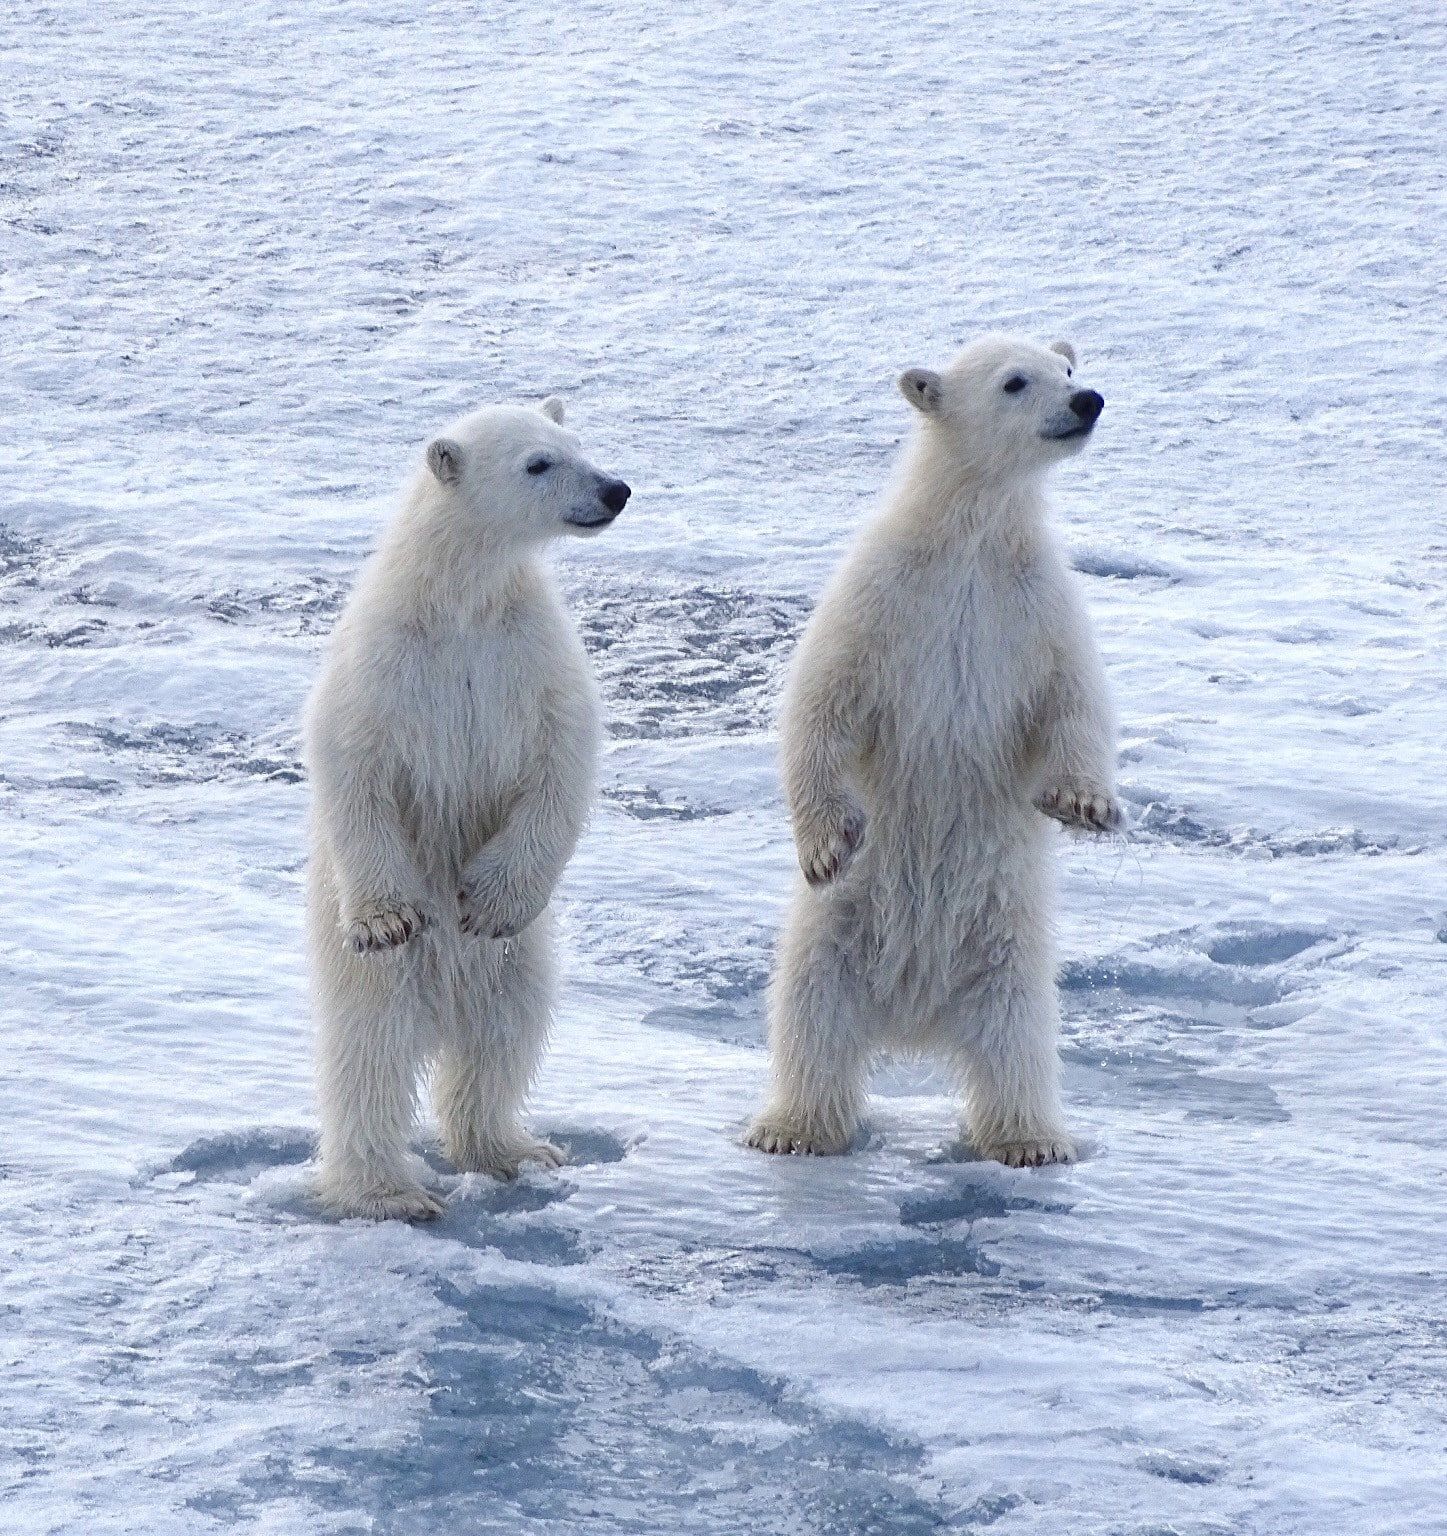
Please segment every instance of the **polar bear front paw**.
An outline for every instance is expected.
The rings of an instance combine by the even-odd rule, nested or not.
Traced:
[[[814,887],[831,882],[845,871],[863,842],[866,822],[863,812],[856,807],[846,807],[831,817],[802,826],[797,834],[799,862],[807,882]]]
[[[1077,1150],[1072,1140],[1062,1133],[1051,1137],[998,1142],[978,1146],[977,1151],[982,1158],[999,1162],[1013,1168],[1039,1167],[1054,1164],[1070,1163],[1077,1159]]]
[[[1037,809],[1066,825],[1097,831],[1114,831],[1122,825],[1123,817],[1119,804],[1109,792],[1059,784],[1046,787],[1035,799]]]
[[[509,893],[498,893],[465,879],[458,891],[460,931],[469,936],[502,940],[515,937],[535,921],[546,905],[546,899],[541,903]]]
[[[345,943],[355,954],[378,953],[402,946],[421,933],[428,924],[422,909],[410,904],[400,903],[395,906],[372,911],[350,921],[345,928]]]
[[[847,1152],[853,1137],[840,1129],[792,1122],[765,1112],[757,1118],[745,1134],[745,1146],[776,1155],[833,1156]]]

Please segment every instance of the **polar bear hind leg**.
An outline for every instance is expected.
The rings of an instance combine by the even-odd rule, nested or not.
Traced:
[[[418,1068],[425,1053],[424,1033],[428,1028],[423,981],[427,957],[414,945],[383,955],[358,955],[346,947],[333,904],[324,896],[313,904],[316,923],[312,939],[319,1113],[321,1124],[319,1193],[322,1205],[339,1216],[425,1220],[441,1214],[444,1202],[419,1182],[418,1161],[407,1149],[416,1109]]]
[[[554,1006],[555,982],[550,918],[546,913],[516,937],[504,940],[467,936],[454,948],[449,1006],[440,1024],[441,1034],[434,1081],[435,1104],[446,1154],[459,1171],[480,1172],[504,1179],[514,1178],[525,1160],[556,1168],[566,1160],[562,1149],[527,1132],[521,1117],[523,1103],[544,1049]]]
[[[858,1129],[863,1105],[865,1076],[871,1054],[864,985],[844,946],[829,932],[821,900],[802,892],[786,926],[771,997],[770,1033],[772,1085],[769,1101],[745,1135],[747,1145],[770,1153],[832,1155],[848,1151]]]
[[[1058,1007],[1049,955],[1028,940],[996,945],[989,964],[955,996],[945,1023],[952,1059],[966,1096],[968,1137],[981,1157],[1020,1167],[1073,1161],[1077,1150],[1065,1129],[1059,1082]]]

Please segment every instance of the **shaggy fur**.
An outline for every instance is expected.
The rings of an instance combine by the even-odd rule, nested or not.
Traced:
[[[479,410],[433,442],[395,521],[364,571],[335,633],[307,714],[307,754],[314,790],[309,920],[321,1127],[320,1196],[338,1214],[425,1219],[442,1209],[408,1148],[421,1066],[433,1062],[436,1107],[447,1154],[458,1168],[510,1177],[525,1158],[556,1167],[563,1154],[525,1131],[519,1113],[546,1038],[555,988],[549,896],[574,848],[591,801],[600,727],[596,691],[578,637],[538,557],[543,542],[562,533],[596,531],[621,510],[629,489],[589,465],[552,399],[539,411],[502,407]]]
[[[910,369],[899,386],[923,417],[890,504],[862,536],[813,615],[791,672],[782,719],[784,780],[803,874],[783,934],[771,999],[772,1097],[746,1139],[767,1152],[843,1153],[860,1123],[868,1064],[879,1047],[936,1054],[956,1073],[968,1108],[967,1131],[981,1155],[1018,1166],[1073,1158],[1060,1101],[1046,817],[1097,831],[1115,827],[1113,716],[1091,632],[1066,561],[1046,523],[1045,471],[1083,444],[1102,402],[1073,380],[1074,351],[991,336],[969,347],[946,373]]]

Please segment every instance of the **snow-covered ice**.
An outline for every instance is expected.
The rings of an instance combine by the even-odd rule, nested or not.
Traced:
[[[20,0],[6,9],[0,97],[0,654],[3,676],[0,1526],[15,1533],[670,1532],[1405,1536],[1442,1530],[1447,1498],[1447,1297],[1443,1266],[1447,977],[1443,381],[1447,374],[1447,17],[1435,2],[1128,6],[704,3],[222,5]],[[882,1069],[870,1144],[844,1161],[769,1161],[736,1145],[764,1082],[761,993],[792,862],[769,724],[783,663],[819,586],[883,484],[907,420],[892,379],[993,325],[1073,338],[1109,403],[1096,443],[1056,484],[1119,699],[1130,834],[1109,844],[1062,840],[1066,1094],[1089,1155],[1072,1169],[1019,1173],[959,1158],[944,1086],[923,1067]],[[605,684],[611,733],[601,805],[561,897],[571,976],[534,1120],[573,1148],[570,1167],[503,1186],[437,1171],[454,1202],[435,1228],[323,1222],[305,1196],[312,1117],[300,920],[304,809],[296,717],[325,633],[411,457],[434,424],[472,403],[553,393],[637,496],[607,538],[567,552],[560,570]]]

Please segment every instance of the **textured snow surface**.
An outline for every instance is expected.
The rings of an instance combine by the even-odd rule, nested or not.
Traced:
[[[1447,1499],[1444,1226],[1447,946],[1443,431],[1447,21],[1439,4],[744,4],[238,5],[10,4],[0,65],[0,711],[0,886],[6,894],[0,1018],[0,1525],[14,1533],[407,1532],[1361,1536],[1439,1532]],[[819,585],[885,483],[906,419],[892,379],[993,325],[1073,338],[1109,404],[1092,451],[1060,472],[1057,496],[1119,697],[1130,833],[1106,844],[1060,840],[1067,1094],[1088,1157],[1074,1169],[1020,1173],[962,1158],[944,1086],[923,1066],[882,1069],[869,1145],[844,1161],[768,1161],[735,1143],[763,1084],[762,991],[792,864],[769,723],[783,665]],[[427,431],[460,407],[557,391],[593,455],[637,488],[617,528],[559,560],[609,702],[603,801],[561,895],[571,980],[533,1118],[573,1149],[570,1167],[505,1187],[436,1170],[453,1203],[434,1228],[325,1223],[312,1211],[297,712],[338,604]]]

